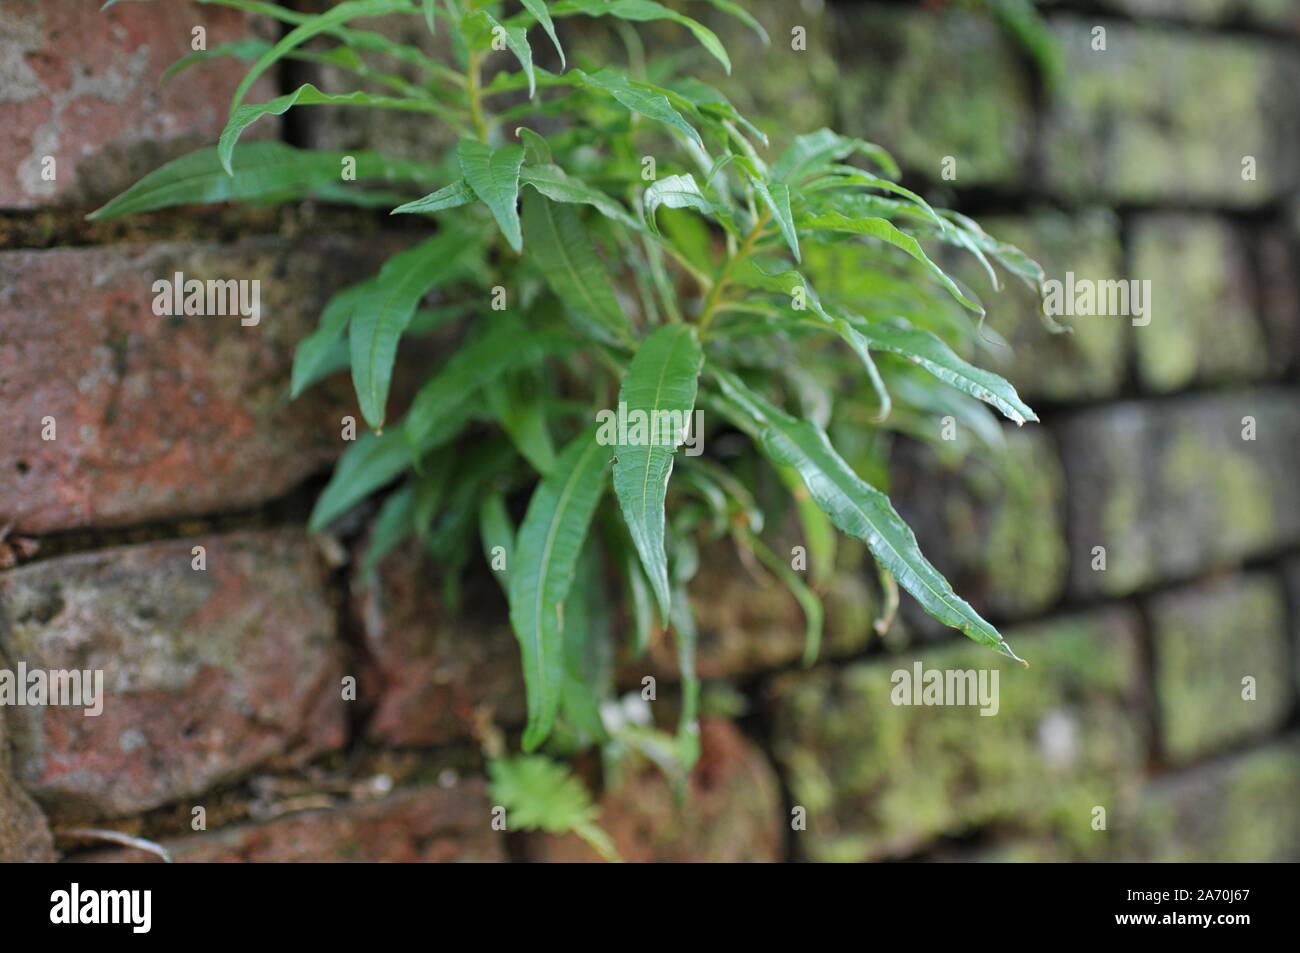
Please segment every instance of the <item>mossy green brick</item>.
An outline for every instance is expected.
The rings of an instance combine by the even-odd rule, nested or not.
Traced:
[[[916,532],[922,549],[961,594],[981,611],[1002,618],[1024,618],[1052,607],[1066,587],[1068,549],[1064,519],[1065,479],[1051,434],[1041,427],[1006,427],[1004,449],[968,457],[955,467],[945,467],[932,450],[914,445],[899,448],[891,493],[895,506]],[[925,632],[943,631],[943,627],[918,612],[908,619]]]
[[[853,4],[835,8],[838,62],[852,65],[836,85],[841,130],[879,142],[892,150],[904,165],[931,179],[950,181],[959,186],[1017,185],[1025,175],[1033,124],[1031,78],[1013,46],[991,18],[954,9],[945,11],[904,9],[866,4]],[[953,158],[952,176],[944,176],[944,157]]]
[[[1132,278],[1150,282],[1150,322],[1132,329],[1139,377],[1143,387],[1156,392],[1171,392],[1191,385],[1257,381],[1269,376],[1270,349],[1252,292],[1251,266],[1247,256],[1248,236],[1215,217],[1183,214],[1141,215],[1133,224],[1131,235]]]
[[[1166,863],[1201,862],[1247,863],[1300,861],[1300,737],[1293,734],[1257,750],[1159,780],[1143,791],[1134,817],[1120,821],[1123,847],[1119,859]]]
[[[1285,33],[1300,33],[1300,7],[1292,0],[1093,0],[1093,4],[1101,11],[1121,13],[1137,18],[1158,18],[1212,26],[1226,24],[1236,25],[1242,23],[1255,27]],[[1060,5],[1063,0],[1038,0],[1039,5],[1050,9],[1055,5]]]
[[[1289,670],[1285,603],[1281,584],[1269,575],[1251,574],[1209,583],[1198,584],[1159,595],[1150,601],[1149,609],[1155,649],[1155,684],[1164,753],[1171,761],[1184,762],[1230,746],[1245,739],[1264,735],[1285,722],[1295,694]]]
[[[1300,146],[1300,120],[1286,91],[1300,86],[1300,59],[1287,47],[1270,39],[1210,35],[1104,19],[1061,16],[1051,21],[1064,61],[1063,80],[1051,94],[1044,115],[1039,163],[1048,190],[1076,197],[1099,197],[1137,203],[1188,202],[1255,208],[1293,189],[1300,178],[1294,157]],[[1246,157],[1253,159],[1253,177],[1246,175]]]
[[[986,326],[1006,341],[1007,347],[991,346],[981,357],[981,364],[1007,377],[1027,401],[1040,397],[1056,402],[1098,399],[1116,394],[1123,388],[1128,353],[1129,321],[1114,318],[1053,316],[1053,322],[1070,330],[1055,334],[1045,319],[1038,290],[1000,270],[1001,291],[992,291],[983,268],[963,254],[957,261],[957,274],[978,293],[988,312]],[[1069,273],[1077,280],[1100,281],[1123,278],[1117,219],[1106,210],[1093,210],[1071,215],[1046,210],[1021,217],[981,219],[981,225],[995,238],[1013,244],[1043,266],[1046,278],[1064,283]]]
[[[1081,597],[1130,594],[1162,582],[1191,578],[1200,572],[1293,545],[1300,537],[1300,421],[1295,412],[1297,393],[1288,389],[1264,388],[1158,401],[1126,402],[1093,409],[1067,419],[1058,433],[1068,479],[1068,515],[1072,594]]]
[[[1133,614],[1117,609],[1069,617],[1009,631],[1006,636],[1033,665],[1025,670],[982,647],[954,644],[922,654],[925,669],[991,669],[999,674],[998,714],[983,717],[977,707],[911,707],[891,703],[892,672],[911,671],[917,656],[901,656],[837,670],[823,669],[783,676],[772,685],[774,752],[784,772],[792,804],[807,809],[807,829],[794,835],[797,854],[810,860],[857,861],[913,854],[937,838],[997,823],[1028,835],[1048,836],[1077,856],[1098,856],[1106,847],[1091,825],[1093,807],[1119,808],[1129,803],[1145,752],[1138,703],[1140,672]]]

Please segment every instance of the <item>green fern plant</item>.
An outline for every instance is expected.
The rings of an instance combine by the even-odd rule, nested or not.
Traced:
[[[898,183],[899,169],[883,148],[827,130],[793,138],[780,151],[702,75],[733,68],[715,32],[677,8],[646,0],[348,0],[313,15],[254,0],[205,0],[273,18],[287,26],[280,41],[242,41],[191,55],[169,73],[219,55],[250,62],[217,145],[165,164],[94,214],[99,219],[192,203],[322,200],[421,216],[429,236],[389,259],[375,276],[336,294],[296,353],[291,384],[295,396],[329,375],[349,369],[369,432],[348,448],[315,507],[310,527],[321,531],[360,501],[390,486],[371,532],[368,566],[415,536],[444,564],[449,586],[480,547],[502,584],[519,644],[528,697],[523,751],[570,751],[593,744],[646,751],[680,777],[698,755],[694,623],[686,593],[704,543],[725,536],[791,587],[807,615],[807,660],[815,659],[821,627],[820,586],[834,561],[835,531],[863,541],[876,558],[887,595],[903,587],[934,617],[997,652],[1016,658],[998,632],[952,591],[879,487],[887,434],[900,431],[936,441],[941,417],[950,416],[975,438],[994,443],[1000,434],[989,408],[1018,424],[1037,419],[1008,382],[962,358],[980,347],[983,309],[972,292],[938,266],[932,250],[946,244],[974,255],[997,287],[993,262],[1034,286],[1042,282],[1038,266],[958,213],[937,208]],[[239,142],[262,117],[321,105],[420,112],[456,136],[453,148],[433,162],[299,149],[275,141]],[[624,588],[629,649],[640,654],[660,626],[675,636],[684,692],[676,737],[609,715],[614,626],[609,580]],[[627,69],[566,54],[555,23],[575,16],[679,25],[714,61],[704,69],[675,54]],[[579,826],[605,851],[589,804],[541,759],[499,760],[495,782],[515,804],[539,787],[533,827]],[[450,321],[463,324],[461,343],[428,377],[401,420],[388,420],[390,387],[400,342]],[[285,57],[323,64],[356,76],[357,90],[331,94],[308,84],[264,103],[247,102],[253,83]],[[445,63],[366,24],[382,15],[404,15],[450,37],[454,55]],[[771,507],[788,508],[802,529],[811,572],[799,573],[760,536]],[[742,434],[758,452],[750,456],[686,455],[680,425],[700,409],[709,442]],[[740,2],[710,0],[709,5],[764,33]],[[648,422],[650,427],[601,428],[601,411]]]

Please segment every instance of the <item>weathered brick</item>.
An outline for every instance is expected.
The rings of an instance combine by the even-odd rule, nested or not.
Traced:
[[[1091,410],[1069,419],[1059,431],[1066,471],[1070,475],[1068,496],[1072,591],[1079,595],[1132,593],[1160,581],[1189,577],[1202,570],[1280,548],[1300,538],[1300,486],[1294,476],[1300,461],[1300,420],[1295,413],[1296,394],[1287,390],[1261,389],[1243,392],[1178,398],[1156,403],[1128,402]],[[1094,571],[1094,547],[1105,548],[1105,571]],[[1243,439],[1246,417],[1253,418],[1257,439]]]
[[[857,861],[913,853],[934,838],[993,823],[1028,831],[1051,832],[1077,854],[1089,855],[1105,848],[1091,829],[1093,807],[1124,804],[1143,758],[1143,740],[1132,711],[1140,698],[1140,671],[1133,613],[1118,609],[1073,616],[1008,631],[1007,638],[1033,665],[1026,671],[982,647],[954,645],[918,656],[926,669],[990,670],[999,672],[998,713],[984,718],[977,707],[907,707],[891,703],[891,673],[900,669],[910,674],[917,657],[907,655],[839,670],[823,669],[780,677],[772,686],[775,750],[794,804],[807,810],[807,830],[795,833],[795,849],[807,859]]]
[[[478,710],[490,709],[499,723],[516,724],[524,720],[525,699],[518,645],[509,624],[504,597],[491,579],[472,577],[459,612],[449,612],[439,598],[443,568],[433,562],[423,545],[412,543],[398,549],[382,560],[373,577],[367,577],[358,559],[351,582],[366,658],[359,701],[374,707],[366,729],[371,740],[398,745],[435,745],[472,735]]]
[[[4,710],[0,707],[0,863],[29,862],[46,862],[53,858],[52,838],[44,815],[12,776],[10,744],[6,728]],[[0,667],[8,665],[0,653]]]
[[[1046,325],[1038,292],[1019,280],[1000,272],[1001,292],[991,292],[983,269],[963,252],[957,259],[957,272],[979,295],[988,312],[987,327],[1004,338],[1010,347],[991,347],[980,353],[978,363],[1005,376],[1031,405],[1039,397],[1058,402],[1108,397],[1122,389],[1127,359],[1128,321],[1120,319],[1058,315],[1052,319],[1070,333],[1053,333]],[[1106,211],[1093,211],[1072,215],[1044,211],[1020,218],[986,218],[979,223],[993,236],[1018,247],[1043,267],[1047,279],[1065,283],[1070,272],[1076,280],[1101,281],[1122,278],[1117,221]]]
[[[380,800],[355,803],[328,810],[314,810],[263,823],[236,825],[202,834],[161,842],[177,863],[316,863],[345,862],[368,863],[497,862],[505,860],[503,834],[492,830],[490,809],[482,779],[462,779],[449,787],[427,786],[401,791]],[[132,850],[112,850],[80,856],[78,860],[96,862],[153,862],[153,854]]]
[[[103,671],[103,711],[96,717],[85,716],[81,707],[12,708],[9,713],[15,748],[15,776],[49,810],[59,816],[124,816],[196,794],[258,766],[289,763],[341,746],[345,730],[336,624],[322,566],[310,538],[298,530],[272,530],[151,543],[41,561],[0,574],[0,647],[14,667],[23,662],[29,670]],[[205,546],[206,571],[193,570],[192,546]]]
[[[1300,84],[1300,59],[1279,44],[1263,39],[1207,37],[1169,29],[1063,15],[1051,24],[1064,58],[1063,80],[1050,98],[1043,120],[1041,170],[1049,189],[1073,196],[1104,197],[1132,202],[1189,201],[1246,207],[1257,206],[1293,189],[1300,179],[1293,157],[1300,146],[1300,122],[1283,91]],[[1105,50],[1093,50],[1094,28],[1105,29]],[[1254,157],[1256,178],[1243,177],[1243,158]]]
[[[1247,574],[1163,593],[1151,599],[1149,609],[1155,648],[1155,684],[1164,752],[1171,761],[1185,761],[1265,733],[1287,721],[1294,695],[1289,660],[1285,602],[1281,585],[1269,575]],[[1253,698],[1243,683],[1247,677],[1253,679]]]
[[[716,718],[701,721],[701,758],[692,773],[681,801],[676,800],[674,787],[658,768],[645,762],[625,773],[616,787],[605,791],[599,802],[601,827],[609,834],[621,858],[634,862],[771,862],[781,859],[784,824],[780,791],[775,772],[761,751],[730,723]],[[534,859],[553,862],[588,862],[600,859],[592,849],[574,835],[537,837],[533,847]]]
[[[698,632],[696,670],[703,679],[724,679],[776,669],[800,660],[805,650],[805,616],[788,587],[770,575],[756,578],[742,564],[729,540],[712,546],[702,557],[699,573],[688,586]],[[859,573],[840,571],[831,576],[822,595],[824,613],[821,658],[841,657],[862,651],[872,640],[872,624],[879,609],[879,598]],[[645,672],[672,678],[678,674],[675,641],[671,633],[659,632],[652,640],[646,661],[629,661],[625,667],[630,683],[637,684]]]
[[[855,4],[835,11],[836,60],[861,65],[843,74],[835,86],[843,131],[879,142],[893,151],[902,164],[936,181],[943,177],[945,156],[955,159],[955,177],[946,177],[959,186],[1017,183],[1024,176],[1033,121],[1029,80],[1007,38],[990,18],[956,10],[941,12]]]
[[[1085,0],[1086,4],[1105,12],[1119,12],[1138,18],[1159,18],[1211,25],[1229,24],[1233,25],[1246,24],[1254,27],[1300,34],[1300,11],[1291,0]],[[1040,5],[1050,8],[1064,0],[1038,0]]]
[[[247,67],[235,59],[223,58],[197,65],[160,88],[159,78],[168,65],[191,52],[192,29],[205,28],[207,48],[259,34],[273,35],[265,22],[233,10],[184,4],[121,4],[103,13],[81,0],[8,0],[0,26],[0,128],[6,129],[0,148],[0,207],[31,208],[57,200],[98,204],[167,160],[201,146],[214,144],[226,121],[232,93]],[[248,100],[260,102],[276,95],[271,73],[254,84]],[[248,132],[250,137],[275,134],[278,120],[268,117]],[[44,156],[54,157],[56,177],[48,182],[42,175]]]
[[[251,238],[230,246],[171,244],[0,253],[0,404],[7,409],[0,423],[0,516],[30,534],[86,526],[102,527],[251,506],[282,495],[341,452],[340,419],[354,405],[345,379],[289,403],[288,380],[294,346],[317,325],[320,309],[333,289],[372,273],[375,252],[334,238],[295,243],[275,238]],[[242,327],[239,315],[162,317],[153,314],[153,282],[180,272],[188,279],[260,280],[260,324]],[[45,417],[54,417],[56,440],[43,440]]]
[[[1200,862],[1247,863],[1300,861],[1300,739],[1293,734],[1267,747],[1212,763],[1192,771],[1165,777],[1149,785],[1143,792],[1133,819],[1122,821],[1116,832],[1121,859],[1163,863]]]
[[[1268,347],[1252,290],[1253,277],[1246,253],[1247,236],[1218,219],[1196,215],[1164,214],[1140,216],[1134,221],[1131,234],[1132,278],[1150,282],[1150,323],[1132,328],[1139,375],[1144,386],[1158,392],[1172,392],[1194,383],[1209,384],[1258,380],[1267,376],[1270,364]]]
[[[1065,481],[1051,435],[1041,427],[1007,428],[1005,449],[999,453],[974,454],[955,466],[945,467],[930,448],[915,444],[900,445],[895,456],[890,496],[900,514],[916,532],[921,548],[961,595],[981,611],[1002,618],[1022,618],[1051,607],[1066,587],[1067,549],[1064,520]],[[910,621],[924,632],[944,631],[944,627],[919,611],[907,614]]]

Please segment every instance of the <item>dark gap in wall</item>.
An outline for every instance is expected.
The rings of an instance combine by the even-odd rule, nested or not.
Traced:
[[[1163,743],[1163,724],[1157,687],[1158,648],[1155,641],[1153,621],[1145,598],[1135,598],[1131,604],[1138,619],[1137,637],[1141,677],[1139,682],[1143,695],[1140,713],[1142,730],[1145,736],[1147,759],[1146,769],[1149,773],[1158,774],[1166,767],[1166,756]]]
[[[316,73],[311,64],[284,56],[277,63],[276,77],[278,92],[282,95],[292,92],[307,82],[317,83]],[[300,148],[306,148],[312,145],[311,122],[307,109],[294,108],[287,111],[280,118],[281,140],[290,145]],[[291,23],[279,23],[280,37],[284,37],[295,28]]]

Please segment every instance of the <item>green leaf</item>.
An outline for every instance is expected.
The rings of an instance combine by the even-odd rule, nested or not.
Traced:
[[[890,178],[898,178],[899,172],[897,165],[887,152],[874,144],[838,134],[829,129],[824,128],[813,133],[797,136],[772,167],[773,180],[795,184],[826,169],[829,165],[840,161],[855,153],[864,154],[881,167]]]
[[[710,5],[742,22],[756,33],[764,45],[770,45],[770,38],[767,32],[760,22],[742,6],[733,0],[707,0]]]
[[[348,0],[322,14],[311,17],[288,33],[258,59],[241,81],[234,93],[231,110],[232,114],[241,103],[251,87],[261,75],[283,56],[315,36],[331,30],[352,19],[377,16],[398,11],[410,12],[412,8],[410,0]]]
[[[643,201],[645,218],[653,231],[658,232],[655,216],[660,205],[673,209],[692,208],[706,215],[716,214],[719,208],[704,195],[690,173],[683,175],[672,175],[656,181],[645,192]]]
[[[611,645],[610,619],[602,570],[602,558],[596,536],[588,539],[578,563],[574,583],[563,607],[565,673],[560,710],[566,725],[577,733],[579,745],[608,741],[600,711],[602,696],[608,697],[611,682],[609,664]]]
[[[564,676],[563,605],[573,581],[576,566],[593,514],[606,485],[604,473],[609,451],[598,445],[593,432],[578,436],[560,455],[552,472],[536,487],[517,537],[510,586],[510,619],[521,649],[527,694],[528,722],[522,745],[528,752],[536,749],[550,734],[558,712]]]
[[[425,196],[402,205],[392,210],[391,214],[432,213],[462,206],[475,201],[476,196],[465,180],[461,179]]]
[[[490,791],[493,802],[505,806],[511,829],[539,830],[552,834],[577,833],[607,861],[619,860],[612,841],[596,824],[600,813],[581,781],[570,774],[564,766],[540,755],[490,760],[488,770],[491,780]]]
[[[956,300],[969,309],[982,315],[985,311],[980,304],[968,297],[944,271],[929,258],[914,237],[900,230],[887,219],[874,217],[852,218],[834,210],[801,218],[799,224],[801,228],[827,230],[865,236],[881,240],[901,250],[920,263],[943,285]]]
[[[460,139],[457,148],[457,156],[462,175],[470,187],[492,214],[511,247],[518,253],[522,250],[523,240],[517,206],[520,172],[524,156],[524,148],[518,145],[507,145],[495,150],[483,143],[469,139]]]
[[[374,293],[374,280],[347,287],[331,297],[323,310],[317,330],[300,341],[295,351],[292,372],[291,397],[296,398],[307,388],[335,369],[334,358],[347,326],[361,304]]]
[[[578,79],[584,86],[607,93],[629,110],[641,114],[679,130],[699,146],[703,147],[703,142],[697,130],[687,122],[671,103],[663,92],[648,84],[633,84],[624,76],[610,69],[603,69],[592,75],[576,69],[567,74]]]
[[[822,637],[824,611],[820,598],[800,579],[798,575],[784,559],[778,556],[753,532],[745,531],[745,540],[763,564],[783,582],[798,602],[805,617],[805,649],[802,663],[808,667],[815,662],[819,653]]]
[[[328,484],[317,501],[309,519],[308,528],[314,532],[320,532],[359,501],[409,468],[411,464],[410,450],[397,432],[391,431],[381,435],[371,433],[363,434],[342,456]]]
[[[584,332],[606,343],[624,345],[632,340],[631,324],[618,303],[603,266],[576,210],[569,205],[555,204],[535,192],[526,192],[523,201],[523,230],[528,239],[529,254],[540,270],[548,285],[564,305],[565,311]]]
[[[685,437],[682,429],[690,424],[703,357],[694,325],[673,324],[662,326],[643,340],[622,381],[612,436],[618,438],[612,481],[632,540],[644,566],[665,624],[669,616],[670,592],[665,543],[665,500],[676,449]],[[628,424],[626,433],[617,432],[625,410]],[[641,428],[635,426],[639,419],[645,423]]]
[[[389,495],[375,520],[370,532],[363,564],[363,573],[371,575],[385,556],[415,533],[415,490],[410,484]]]
[[[460,268],[460,257],[470,244],[463,232],[449,229],[389,259],[373,282],[370,294],[356,306],[351,322],[350,335],[353,380],[363,416],[373,429],[381,428],[385,420],[387,400],[399,341],[423,296],[452,277]]]
[[[254,60],[272,47],[268,41],[260,39],[248,39],[221,44],[210,49],[194,51],[171,64],[159,77],[159,86],[164,85],[177,75],[199,62],[215,58],[232,57],[246,62]]]
[[[421,387],[413,401],[404,424],[412,446],[422,448],[445,432],[449,421],[455,422],[461,408],[475,399],[480,389],[507,371],[539,363],[549,355],[563,353],[574,346],[572,341],[553,333],[534,333],[516,315],[505,313],[493,317],[488,323],[485,333],[458,348],[443,367]]]
[[[560,57],[562,69],[566,67],[565,54],[557,36],[553,22],[544,0],[521,0],[522,5],[537,21],[546,33]]]
[[[504,498],[499,491],[491,490],[482,498],[479,513],[480,536],[485,558],[507,597],[509,593],[509,570],[512,563],[515,538],[515,530],[505,506]],[[503,568],[495,568],[497,555],[493,551],[498,547],[502,549]]]
[[[870,323],[859,316],[844,316],[873,348],[901,355],[946,383],[967,394],[993,406],[1018,425],[1039,419],[1020,398],[1013,385],[998,375],[973,366],[954,353],[945,342],[930,332],[913,328],[905,321],[898,319],[891,323]]]
[[[653,0],[562,0],[553,7],[557,16],[576,12],[593,17],[613,16],[633,22],[646,22],[658,20],[669,20],[688,28],[705,49],[723,65],[727,73],[731,73],[731,63],[723,45],[715,33],[704,25]]]
[[[224,169],[231,175],[234,148],[245,129],[263,116],[283,114],[296,105],[356,105],[378,108],[439,114],[445,112],[444,108],[431,101],[371,95],[361,91],[342,94],[324,93],[308,82],[290,93],[263,103],[241,105],[233,111],[219,138],[217,150]]]
[[[233,161],[229,174],[225,169],[215,147],[201,149],[164,164],[87,217],[91,220],[103,220],[187,204],[211,204],[228,201],[262,201],[301,198],[339,185],[343,159],[350,154],[356,161],[357,181],[416,182],[432,181],[438,172],[432,167],[421,163],[389,159],[375,152],[344,153],[301,150],[277,141],[261,141],[247,144]],[[339,199],[346,197],[335,191],[330,198]]]
[[[431,35],[436,35],[436,0],[422,0],[423,11],[426,25]]]
[[[815,588],[822,590],[829,583],[834,572],[837,548],[837,537],[829,518],[810,496],[797,470],[790,467],[778,467],[777,471],[780,479],[791,493],[802,530],[809,561],[809,576]]]
[[[779,466],[792,466],[799,471],[811,495],[841,531],[865,542],[883,567],[936,619],[965,633],[969,638],[1020,661],[996,630],[954,593],[949,583],[922,554],[914,536],[883,493],[861,480],[836,452],[823,432],[809,421],[796,420],[748,388],[739,378],[727,371],[712,370],[726,400],[719,403],[737,425],[757,439],[766,455]]]
[[[546,421],[542,395],[522,389],[523,379],[510,375],[503,375],[485,386],[484,392],[493,414],[518,450],[541,475],[547,474],[554,466],[555,452]]]
[[[797,262],[802,261],[790,204],[790,190],[788,185],[782,182],[774,182],[770,185],[763,183],[761,179],[751,178],[754,187],[771,213]]]
[[[640,231],[642,227],[617,200],[577,179],[568,176],[560,167],[553,164],[536,164],[523,167],[520,176],[521,184],[529,185],[555,202],[591,205],[605,216],[633,230]]]

